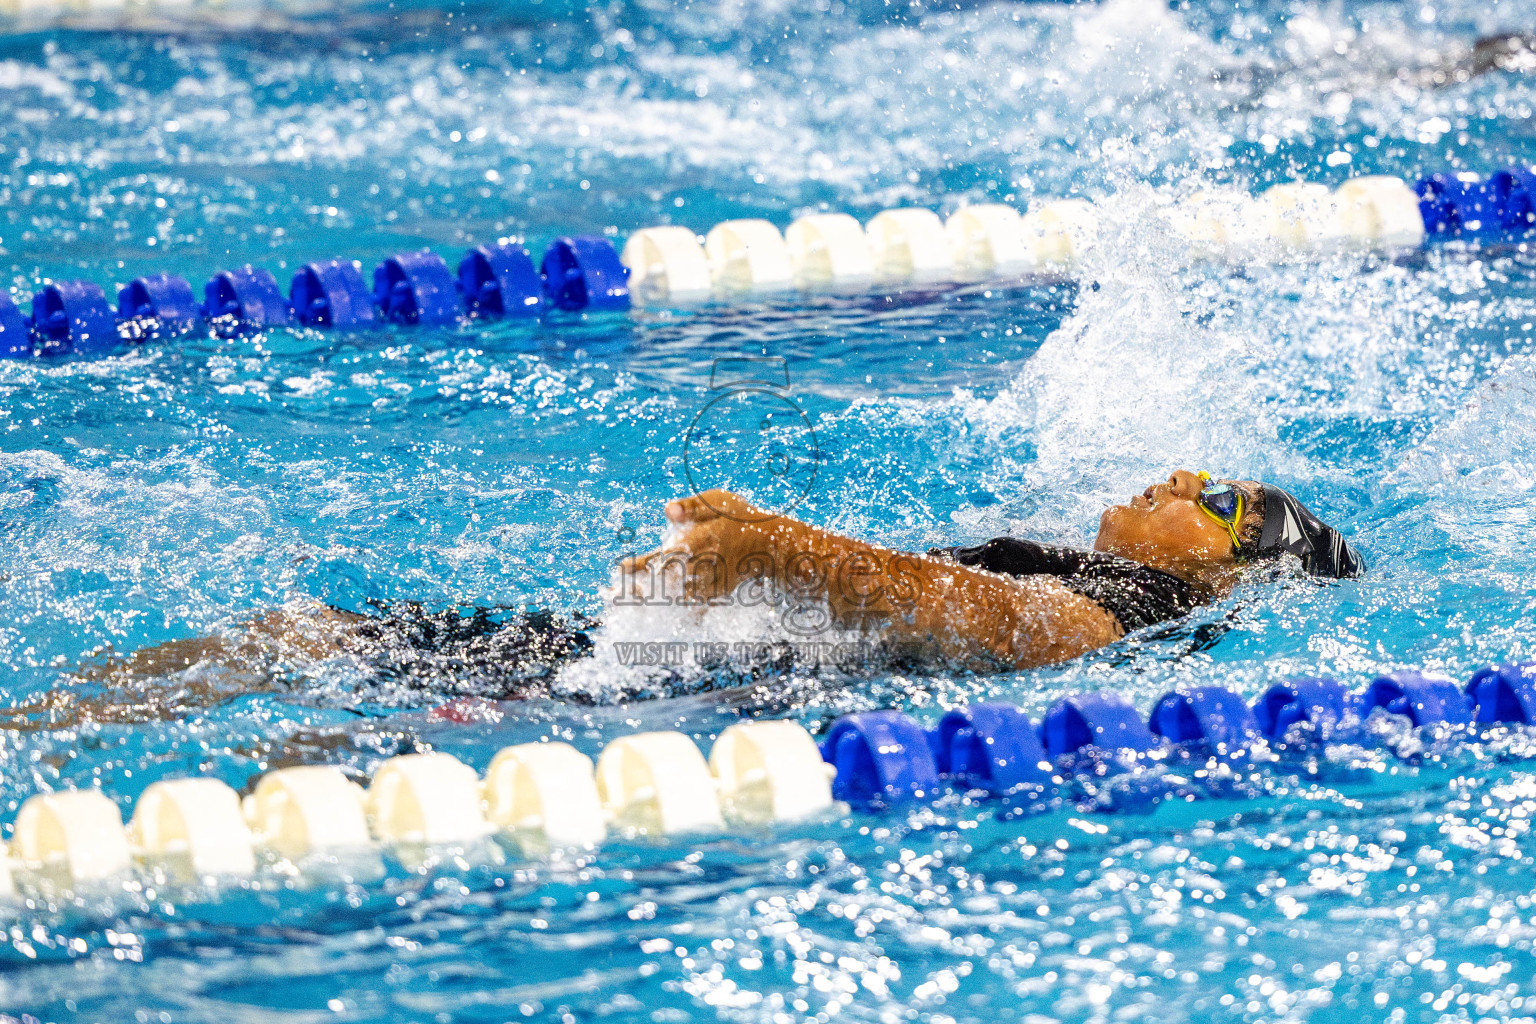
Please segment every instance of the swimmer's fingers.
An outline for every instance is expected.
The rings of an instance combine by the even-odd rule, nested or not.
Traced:
[[[616,589],[630,600],[649,600],[660,594],[680,596],[690,589],[693,576],[692,565],[695,560],[686,548],[672,548],[668,547],[625,559],[620,562]]]
[[[659,550],[643,554],[630,556],[621,560],[619,564],[619,571],[625,575],[642,573],[648,571],[654,559],[663,553]]]
[[[654,561],[663,552],[654,551],[644,554],[631,556],[623,559],[619,562],[615,584],[616,593],[627,599],[643,598],[648,590],[647,586]]]
[[[685,526],[691,524],[706,522],[718,517],[718,513],[713,505],[705,499],[705,495],[723,495],[727,493],[722,491],[709,491],[668,502],[664,509],[667,521],[675,526]]]
[[[737,522],[754,522],[769,518],[764,512],[737,494],[721,489],[712,489],[666,503],[665,513],[669,522],[679,525],[707,522],[723,518]]]
[[[619,577],[616,589],[631,600],[662,598],[664,603],[698,604],[717,600],[734,585],[734,579],[720,554],[713,550],[695,550],[681,549],[662,549],[623,560],[619,565]]]

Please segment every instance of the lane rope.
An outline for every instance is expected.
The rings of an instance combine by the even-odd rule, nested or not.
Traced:
[[[1536,661],[1485,666],[1463,684],[1436,672],[1402,671],[1383,674],[1354,694],[1333,678],[1303,678],[1273,685],[1250,704],[1221,685],[1180,689],[1161,696],[1144,721],[1125,697],[1107,690],[1064,696],[1036,722],[1014,705],[992,702],[949,711],[929,730],[900,710],[860,712],[835,719],[819,745],[805,727],[788,720],[747,721],[725,728],[705,756],[691,736],[657,730],[616,738],[593,760],[562,741],[527,742],[499,750],[483,776],[447,752],[411,753],[384,760],[365,789],[331,765],[289,767],[261,775],[244,798],[217,778],[194,777],[157,781],[141,794],[125,827],[116,803],[99,789],[64,790],[31,796],[18,811],[9,853],[0,845],[0,895],[101,886],[140,873],[199,881],[245,877],[274,860],[300,872],[311,858],[351,850],[398,851],[405,847],[463,847],[503,834],[528,856],[596,847],[611,833],[688,837],[857,810],[877,813],[924,803],[955,792],[1018,802],[1050,798],[1077,779],[1124,775],[1146,780],[1121,807],[1144,810],[1161,800],[1242,796],[1240,790],[1191,791],[1157,773],[1158,766],[1190,762],[1234,773],[1255,750],[1280,754],[1249,763],[1303,762],[1327,743],[1369,743],[1372,715],[1399,716],[1415,729],[1459,728],[1468,732],[1536,723]]]
[[[1069,273],[1098,242],[1101,218],[1094,206],[1081,198],[1038,201],[1026,213],[998,203],[961,207],[944,222],[930,209],[909,208],[881,211],[863,225],[846,213],[808,213],[781,230],[763,218],[728,220],[701,236],[674,224],[637,230],[619,252],[608,238],[596,235],[564,235],[550,243],[536,266],[527,248],[513,240],[478,246],[464,254],[455,269],[430,249],[396,254],[374,268],[370,284],[359,261],[337,258],[309,263],[293,274],[286,297],[272,272],[250,265],[220,271],[206,283],[199,301],[187,279],[163,272],[136,278],[118,290],[115,310],[100,286],[89,281],[51,281],[31,297],[27,311],[0,290],[0,359],[77,353],[104,354],[127,342],[174,338],[199,330],[223,337],[293,326],[357,332],[388,322],[449,326],[467,318],[538,317],[552,310],[591,312],[735,303],[787,292],[863,294]],[[1157,212],[1188,243],[1190,259],[1243,260],[1278,254],[1408,250],[1432,241],[1516,242],[1536,231],[1536,171],[1516,167],[1487,175],[1434,173],[1411,184],[1397,177],[1355,177],[1336,189],[1305,182],[1278,185],[1257,196],[1234,190],[1202,191]]]

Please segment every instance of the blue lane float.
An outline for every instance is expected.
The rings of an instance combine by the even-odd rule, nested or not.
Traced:
[[[1158,745],[1157,739],[1125,698],[1107,690],[1065,697],[1052,706],[1042,721],[1041,737],[1046,750],[1053,758],[1073,754],[1089,746],[1108,751],[1147,752]]]
[[[929,739],[938,773],[970,788],[984,789],[993,793],[1006,793],[1027,785],[1046,787],[1054,782],[1049,758],[1029,717],[1020,708],[1000,703],[985,703],[965,709],[953,710],[945,714]]]
[[[628,274],[611,242],[601,236],[570,236],[556,239],[545,252],[541,265],[546,299],[554,307],[568,311],[628,309],[630,303]]]
[[[1506,663],[1482,668],[1471,677],[1465,691],[1475,704],[1475,721],[1480,724],[1536,724],[1536,662]]]
[[[1309,723],[1325,733],[1337,727],[1345,719],[1348,708],[1348,695],[1344,685],[1330,678],[1304,678],[1272,686],[1254,703],[1253,710],[1258,725],[1264,736],[1272,740],[1281,740],[1293,726],[1303,722]]]
[[[213,324],[219,334],[230,335],[243,331],[257,331],[268,328],[288,326],[292,321],[292,310],[274,275],[262,268],[246,265],[239,268],[218,272],[205,286],[201,314]]]
[[[1420,179],[1415,188],[1420,204],[1420,211],[1428,235],[1484,240],[1498,236],[1503,230],[1503,209],[1485,181],[1449,173],[1438,173]]]
[[[105,351],[120,341],[115,316],[101,287],[91,282],[68,281],[50,284],[32,297],[32,327],[38,350],[46,354],[73,352],[88,353]]]
[[[822,745],[822,757],[837,770],[832,793],[836,799],[858,804],[876,803],[895,804],[908,802],[932,795],[938,786],[938,772],[926,734],[914,719],[897,711],[876,711],[845,716],[834,723]]]
[[[1152,733],[1176,744],[1200,744],[1221,751],[1235,751],[1246,748],[1261,734],[1252,710],[1239,695],[1224,687],[1210,686],[1177,691],[1163,695],[1153,708],[1148,724]]]
[[[1500,219],[1502,228],[1507,234],[1517,237],[1536,229],[1536,173],[1528,168],[1515,167],[1496,172],[1489,177],[1488,190],[1500,208]]]
[[[368,328],[382,320],[410,324],[449,325],[466,313],[481,316],[531,316],[551,307],[576,311],[620,310],[629,308],[628,271],[610,240],[599,236],[569,236],[552,242],[538,270],[525,247],[511,243],[479,246],[465,255],[454,274],[441,257],[429,250],[397,254],[376,267],[370,290],[356,261],[333,259],[306,264],[294,275],[286,298],[271,272],[249,265],[219,272],[205,284],[200,304],[186,279],[165,272],[137,278],[120,289],[115,313],[99,285],[76,281],[51,284],[32,297],[32,315],[28,318],[6,294],[0,297],[0,358],[105,351],[122,339],[177,335],[194,329],[201,318],[214,334],[225,337],[294,324],[347,331]]]
[[[459,284],[468,311],[479,316],[536,316],[543,306],[543,280],[526,249],[520,245],[502,243],[493,246],[483,245],[469,251],[458,265]]]
[[[372,295],[365,284],[358,263],[340,258],[307,264],[293,278],[290,288],[290,301],[296,318],[300,325],[344,330],[352,330],[374,326],[376,321]]]
[[[429,249],[397,255],[381,263],[374,271],[373,302],[388,321],[412,324],[447,324],[456,321],[460,312],[458,285],[443,259]]]
[[[1473,174],[1435,173],[1419,179],[1415,188],[1427,234],[1432,237],[1488,241],[1523,237],[1536,228],[1536,174],[1527,168],[1516,167],[1495,172],[1485,179]]]
[[[1161,696],[1144,724],[1124,696],[1108,691],[1068,695],[1052,705],[1036,729],[1023,709],[994,702],[948,711],[928,734],[914,719],[898,711],[864,712],[835,720],[822,744],[823,758],[835,767],[834,797],[856,805],[909,803],[935,794],[940,782],[1001,795],[1028,786],[1050,789],[1060,780],[1052,773],[1061,758],[1113,753],[1127,771],[1139,759],[1160,760],[1199,748],[1218,756],[1243,750],[1267,739],[1307,744],[1326,741],[1353,713],[1364,719],[1377,710],[1404,717],[1415,727],[1461,727],[1536,724],[1536,662],[1493,665],[1476,671],[1464,688],[1442,674],[1403,670],[1378,676],[1360,693],[1351,695],[1339,681],[1317,676],[1272,685],[1249,706],[1230,689],[1217,686],[1186,688]],[[1179,789],[1149,776],[1100,808],[1141,812]],[[1304,722],[1317,727],[1310,736],[1286,736],[1291,727]]]
[[[171,336],[187,332],[195,326],[199,314],[191,284],[179,276],[161,273],[135,279],[118,291],[118,320],[136,325],[144,337]]]
[[[1407,717],[1416,727],[1439,723],[1465,725],[1473,723],[1473,703],[1455,681],[1446,676],[1429,673],[1406,671],[1381,675],[1371,682],[1360,699],[1359,714],[1362,719],[1378,708],[1384,708],[1390,713]]]
[[[0,290],[0,358],[30,358],[33,353],[33,342],[27,319],[5,291]]]

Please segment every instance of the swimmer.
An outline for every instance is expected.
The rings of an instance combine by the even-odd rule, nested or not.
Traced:
[[[1297,557],[1304,572],[1327,578],[1353,578],[1363,571],[1363,561],[1339,534],[1279,487],[1251,481],[1215,481],[1207,474],[1182,470],[1102,514],[1092,553],[1003,536],[976,546],[934,549],[923,555],[906,554],[837,535],[791,519],[771,517],[736,495],[716,490],[667,504],[670,528],[661,548],[625,563],[620,587],[635,601],[681,594],[691,603],[719,602],[762,583],[798,599],[823,599],[833,626],[876,632],[886,641],[972,671],[1017,669],[1059,663],[1112,643],[1134,630],[1176,618],[1231,591],[1245,566],[1289,554]]]
[[[1093,552],[1007,537],[919,554],[895,551],[762,511],[729,491],[709,491],[666,504],[667,531],[660,549],[622,563],[612,595],[616,606],[656,602],[699,608],[728,601],[782,598],[825,612],[828,627],[862,632],[910,658],[984,672],[1058,664],[1114,642],[1134,630],[1177,618],[1229,592],[1247,566],[1291,554],[1304,572],[1324,578],[1355,578],[1364,564],[1342,536],[1279,487],[1182,471],[1102,513]],[[440,697],[467,693],[507,700],[546,696],[560,665],[592,653],[594,620],[545,612],[493,614],[488,610],[428,612],[415,605],[392,606],[373,616],[346,612],[311,603],[267,612],[246,621],[231,635],[174,641],[88,667],[75,682],[0,713],[0,728],[58,728],[85,720],[130,721],[170,717],[262,688],[281,691],[275,681],[294,665],[350,656]]]

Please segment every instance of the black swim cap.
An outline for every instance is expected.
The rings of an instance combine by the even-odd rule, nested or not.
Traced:
[[[1314,575],[1336,578],[1356,578],[1365,570],[1364,562],[1336,530],[1323,522],[1288,492],[1268,484],[1261,484],[1265,502],[1263,523],[1255,553],[1255,557],[1277,557],[1285,552],[1299,556],[1304,571]]]

